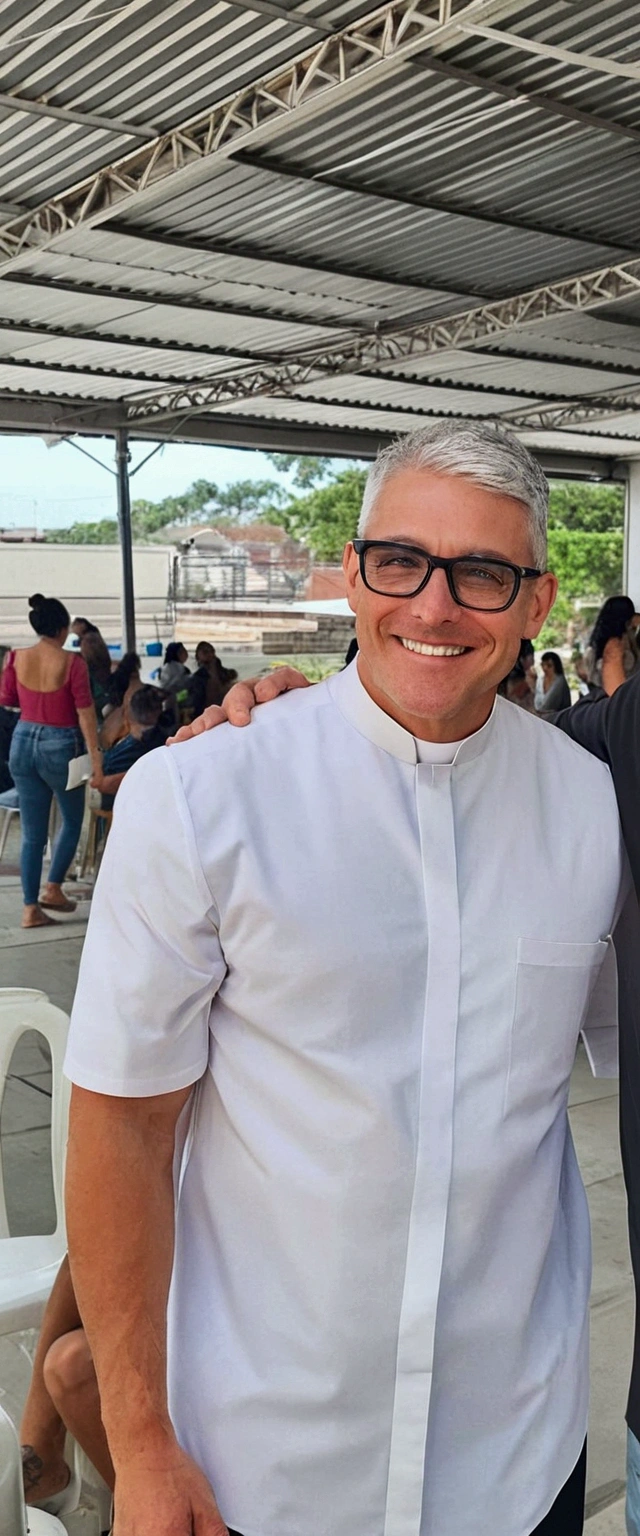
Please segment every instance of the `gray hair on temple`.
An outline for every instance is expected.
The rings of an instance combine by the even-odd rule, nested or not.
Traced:
[[[364,537],[372,510],[383,485],[395,474],[408,469],[426,469],[470,480],[482,487],[513,498],[521,502],[527,514],[530,527],[534,564],[542,570],[546,568],[547,542],[548,482],[538,463],[514,434],[499,424],[458,418],[434,422],[397,439],[379,453],[367,476],[358,528],[358,537]]]

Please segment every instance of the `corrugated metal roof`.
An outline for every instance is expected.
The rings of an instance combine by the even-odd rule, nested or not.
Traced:
[[[158,205],[124,218],[121,225],[158,237],[161,232],[197,244],[251,244],[278,260],[287,255],[303,264],[306,258],[330,266],[333,259],[355,276],[360,271],[381,279],[422,284],[425,288],[448,289],[465,298],[495,297],[566,276],[586,265],[595,266],[624,259],[629,248],[595,241],[585,249],[580,241],[477,221],[463,214],[451,215],[438,210],[401,205],[400,177],[394,178],[391,198],[369,196],[246,166],[224,166],[202,178],[202,184],[170,197],[158,191]]]
[[[42,223],[39,238],[0,270],[0,395],[33,400],[102,403],[101,422],[126,420],[127,402],[169,391],[238,378],[255,364],[283,367],[305,355],[343,347],[346,363],[266,396],[193,403],[203,417],[230,414],[249,420],[376,432],[415,422],[416,413],[498,414],[544,403],[607,397],[602,418],[575,427],[575,441],[636,440],[640,419],[617,410],[615,391],[640,383],[640,297],[580,309],[569,295],[566,310],[447,346],[445,331],[432,352],[358,368],[349,364],[349,348],[364,334],[392,335],[585,272],[640,257],[640,9],[636,1],[484,0],[468,11],[465,0],[454,0],[451,16],[469,30],[444,29],[407,58],[386,59],[351,85],[348,49],[343,74],[286,116],[275,112],[258,145],[238,143],[198,160],[176,140],[173,169],[91,223],[71,204],[75,228]],[[292,61],[368,12],[354,0],[101,0],[6,0],[0,46],[0,218],[64,195],[84,179],[228,98],[260,81],[283,73]],[[528,45],[570,50],[567,57],[526,52]],[[437,22],[438,0],[423,0],[423,13]],[[610,72],[638,63],[637,79]]]

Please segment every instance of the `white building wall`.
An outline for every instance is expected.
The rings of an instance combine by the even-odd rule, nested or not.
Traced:
[[[628,469],[625,550],[625,591],[632,598],[636,605],[636,609],[640,612],[640,461],[629,461]]]
[[[108,640],[121,641],[121,567],[119,545],[76,545],[40,543],[8,544],[0,542],[0,643],[18,645],[34,634],[28,623],[28,597],[35,592],[58,597],[73,615],[83,615],[96,623]],[[156,623],[163,640],[174,632],[168,606],[174,549],[165,545],[134,546],[133,557],[138,637],[140,645],[156,638]]]

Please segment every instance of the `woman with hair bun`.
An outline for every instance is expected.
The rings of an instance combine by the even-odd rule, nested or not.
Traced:
[[[29,599],[29,621],[38,638],[34,645],[8,654],[0,682],[0,705],[20,708],[20,718],[12,737],[9,767],[18,792],[21,818],[21,874],[24,902],[22,926],[28,929],[51,924],[47,910],[69,912],[76,908],[62,891],[62,882],[77,850],[86,799],[84,785],[67,791],[69,762],[86,748],[91,758],[92,773],[99,771],[101,761],[97,738],[97,723],[86,663],[79,654],[64,651],[71,616],[60,600],[36,594]],[[40,884],[51,802],[54,794],[63,820],[53,850],[48,881],[40,895]]]

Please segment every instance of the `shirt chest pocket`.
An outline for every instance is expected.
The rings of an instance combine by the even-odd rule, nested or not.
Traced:
[[[608,949],[608,942],[570,943],[522,938],[518,941],[515,1000],[509,1046],[509,1055],[504,1108],[506,1114],[524,1108],[534,1109],[538,1105],[551,1105],[564,1091],[573,1066],[580,1029],[588,1012],[589,1002],[599,971]]]

